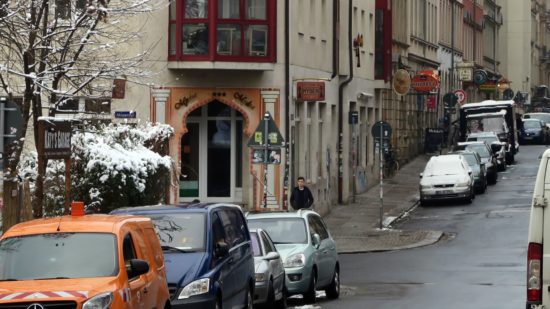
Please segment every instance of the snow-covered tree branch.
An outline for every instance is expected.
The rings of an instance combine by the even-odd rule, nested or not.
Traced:
[[[145,83],[152,74],[146,64],[153,46],[142,46],[141,38],[142,16],[166,7],[169,1],[161,0],[0,0],[0,95],[22,98],[19,102],[23,115],[23,133],[33,123],[35,142],[38,136],[38,119],[45,110],[52,117],[72,97],[102,98],[111,96],[114,79],[120,78],[141,83]],[[5,162],[7,177],[15,177],[25,140],[21,139],[6,150],[9,159]]]

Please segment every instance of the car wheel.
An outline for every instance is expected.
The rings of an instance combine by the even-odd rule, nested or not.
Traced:
[[[340,267],[336,266],[332,280],[330,284],[325,291],[327,298],[331,299],[335,299],[339,298],[340,290],[340,285],[339,268]]]
[[[310,283],[308,290],[303,296],[304,300],[307,304],[312,304],[316,302],[316,292],[317,274],[315,269],[313,269],[311,274]]]
[[[245,305],[245,309],[253,309],[253,299],[251,291],[251,289],[249,288],[246,295]]]
[[[217,297],[216,303],[215,305],[215,309],[222,309],[222,306],[220,297]]]
[[[282,294],[281,299],[275,302],[275,308],[280,309],[286,309],[287,307],[287,295],[286,288],[283,283],[282,292]]]

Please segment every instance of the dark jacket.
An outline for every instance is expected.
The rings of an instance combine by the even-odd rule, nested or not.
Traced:
[[[309,208],[313,205],[314,199],[312,194],[310,190],[305,185],[301,191],[299,187],[295,187],[292,191],[290,198],[290,202],[293,209],[297,210],[303,208]]]

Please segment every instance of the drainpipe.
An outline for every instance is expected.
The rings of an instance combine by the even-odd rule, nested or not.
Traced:
[[[339,0],[333,0],[333,20],[332,33],[333,31],[332,40],[332,71],[331,80],[335,78],[338,74],[338,52],[339,54],[338,47],[338,42],[339,20]]]
[[[347,79],[342,82],[339,86],[338,93],[338,116],[339,114],[338,121],[338,170],[338,201],[341,205],[343,202],[343,145],[343,91],[346,85],[352,81],[353,77],[353,73],[352,42],[352,4],[353,0],[349,0],[348,17],[348,43],[349,71],[349,75]]]
[[[285,27],[285,44],[284,42],[285,48],[284,54],[285,60],[285,110],[286,115],[285,124],[285,138],[286,142],[285,155],[285,169],[283,197],[283,210],[287,210],[288,208],[287,204],[288,200],[288,192],[290,185],[289,179],[290,167],[290,102],[292,99],[290,93],[291,93],[290,88],[290,71],[289,34],[289,4],[290,0],[285,0],[285,15],[284,19]]]

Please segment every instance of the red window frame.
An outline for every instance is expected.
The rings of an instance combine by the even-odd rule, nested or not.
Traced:
[[[240,19],[222,19],[217,17],[218,4],[218,0],[208,0],[206,18],[195,18],[193,19],[185,18],[184,9],[186,0],[173,0],[173,7],[176,11],[176,19],[171,19],[171,12],[169,12],[168,37],[168,61],[218,61],[241,62],[276,62],[276,0],[266,0],[266,20],[246,19],[245,10],[246,0],[239,0],[239,5]],[[200,24],[202,23],[206,24],[208,28],[208,53],[203,55],[195,55],[183,54],[182,47],[182,42],[183,26],[187,24]],[[217,28],[219,24],[225,24],[238,25],[241,27],[240,50],[240,55],[221,55],[216,52],[217,32]],[[267,25],[267,36],[266,41],[267,47],[265,56],[246,55],[246,27],[255,25]],[[171,37],[170,28],[173,24],[175,27],[175,42],[172,42]],[[175,43],[175,55],[170,55],[170,45]]]

